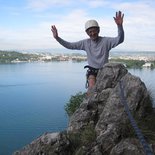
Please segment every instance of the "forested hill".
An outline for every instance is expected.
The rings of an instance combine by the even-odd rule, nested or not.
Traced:
[[[67,61],[71,60],[80,62],[81,61],[86,61],[86,59],[87,59],[85,55],[79,54],[73,54],[75,53],[67,54],[61,54],[45,53],[38,53],[40,52],[32,53],[25,53],[13,51],[4,51],[0,50],[0,64],[5,63],[13,63],[26,62],[43,61]]]
[[[11,63],[28,62],[43,61],[41,62],[54,61],[69,61],[69,60],[81,62],[82,61],[86,61],[87,59],[86,55],[71,53],[73,54],[62,54],[44,53],[25,53],[14,51],[4,51],[0,50],[0,64]],[[141,68],[145,67],[153,69],[155,68],[155,57],[143,57],[139,56],[135,57],[127,56],[121,57],[123,56],[114,56],[109,58],[109,62],[115,62],[124,64],[127,68]]]
[[[32,60],[30,61],[34,60],[32,61],[37,61],[40,56],[39,56],[36,54],[32,54],[22,53],[14,51],[0,51],[0,63],[9,63],[18,62],[22,62],[27,61],[25,62]]]

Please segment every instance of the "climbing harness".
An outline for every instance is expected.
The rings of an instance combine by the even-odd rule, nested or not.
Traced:
[[[99,69],[94,68],[88,65],[87,65],[83,67],[85,68],[83,69],[87,68],[88,68],[88,69],[86,73],[86,82],[85,87],[88,88],[89,86],[89,81],[88,83],[89,77],[90,75],[94,75],[96,77],[98,73]]]
[[[139,139],[139,140],[141,143],[146,154],[147,155],[153,155],[153,153],[151,149],[145,140],[143,135],[141,131],[138,127],[136,122],[131,113],[128,106],[124,93],[124,90],[122,85],[122,81],[119,81],[120,91],[120,95],[121,101],[125,108],[125,110],[127,114],[131,124],[134,129],[134,130],[136,134]]]

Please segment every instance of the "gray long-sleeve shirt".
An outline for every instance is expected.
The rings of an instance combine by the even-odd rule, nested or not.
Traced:
[[[124,33],[123,26],[118,26],[118,33],[117,37],[101,37],[100,35],[97,41],[90,40],[92,39],[87,39],[81,40],[77,42],[68,42],[59,37],[58,36],[56,40],[61,44],[61,45],[69,49],[82,50],[86,51],[87,55],[87,57],[88,65],[94,68],[98,69],[102,68],[104,64],[108,62],[109,55],[109,51],[116,46],[124,41]]]

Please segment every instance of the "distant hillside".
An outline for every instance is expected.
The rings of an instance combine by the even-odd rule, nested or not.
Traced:
[[[39,56],[36,54],[26,54],[14,51],[0,51],[0,63],[7,63],[22,62],[26,62],[31,60],[32,61],[37,61]]]
[[[0,64],[5,63],[11,63],[28,62],[41,61],[45,62],[50,61],[67,61],[71,60],[80,62],[81,61],[86,61],[86,56],[81,54],[61,54],[45,53],[25,53],[13,51],[4,51],[0,50]]]
[[[29,62],[42,61],[42,62],[57,61],[68,61],[70,60],[79,62],[84,61],[88,60],[87,59],[86,55],[79,54],[79,53],[66,54],[62,54],[44,53],[24,53],[13,51],[4,51],[0,50],[0,64],[9,63]],[[124,64],[127,68],[140,68],[147,67],[153,69],[155,68],[155,58],[153,55],[152,57],[148,56],[140,56],[142,55],[134,56],[120,56],[116,55],[114,56],[109,58],[109,62],[115,62]]]

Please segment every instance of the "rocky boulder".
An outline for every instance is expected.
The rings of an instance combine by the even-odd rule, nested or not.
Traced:
[[[80,106],[70,118],[68,128],[64,132],[58,133],[47,133],[43,135],[19,151],[15,151],[14,155],[123,155],[145,155],[144,150],[140,142],[135,135],[130,123],[129,119],[121,99],[120,80],[122,85],[125,98],[131,113],[136,120],[136,122],[142,126],[153,135],[155,135],[154,129],[149,125],[147,125],[149,118],[154,118],[155,122],[155,115],[152,106],[151,98],[147,89],[145,85],[140,78],[132,75],[128,71],[122,64],[112,63],[107,63],[98,73],[96,85],[94,87],[91,91],[90,96],[84,99]],[[155,142],[148,136],[144,136],[149,144]]]

